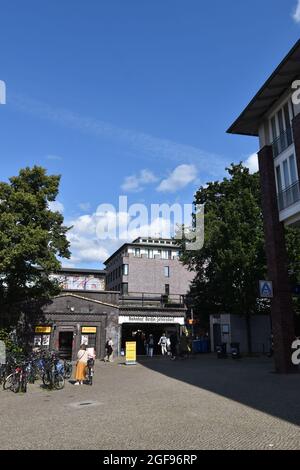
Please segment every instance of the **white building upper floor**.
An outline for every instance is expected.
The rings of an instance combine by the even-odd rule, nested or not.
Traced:
[[[294,99],[296,93],[299,98],[299,91],[294,86],[300,75],[300,42],[299,40],[289,53],[266,82],[240,116],[227,132],[248,135],[258,136],[260,149],[270,145],[272,148],[278,207],[280,220],[287,224],[294,224],[300,222],[300,187],[299,182],[300,168],[298,168],[300,159],[296,152],[294,141],[293,121],[300,112],[300,103]]]

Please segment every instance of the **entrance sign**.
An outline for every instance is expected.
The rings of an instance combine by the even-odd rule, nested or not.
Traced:
[[[51,326],[36,326],[35,329],[35,333],[39,333],[50,334],[51,332]]]
[[[178,316],[174,317],[170,316],[155,316],[125,315],[119,315],[119,324],[128,323],[142,323],[165,324],[178,324],[183,326],[185,323],[185,317],[183,316]]]
[[[95,327],[82,327],[82,333],[95,333],[97,332],[97,328]]]
[[[272,281],[259,281],[260,295],[261,298],[273,298],[273,285]]]
[[[126,342],[126,365],[131,365],[136,364],[136,342],[132,341],[133,342]]]

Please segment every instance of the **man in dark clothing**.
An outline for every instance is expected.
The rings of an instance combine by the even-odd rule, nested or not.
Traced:
[[[177,354],[177,349],[178,339],[176,333],[174,333],[170,336],[171,348],[171,358],[174,360]]]

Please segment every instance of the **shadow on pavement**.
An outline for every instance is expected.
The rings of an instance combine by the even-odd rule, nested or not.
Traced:
[[[244,358],[240,360],[229,359],[219,359],[213,354],[209,354],[187,359],[177,359],[173,361],[166,358],[138,358],[138,362],[145,367],[172,378],[230,399],[252,408],[300,426],[300,374],[280,375],[275,373],[272,359],[262,357],[258,358]]]

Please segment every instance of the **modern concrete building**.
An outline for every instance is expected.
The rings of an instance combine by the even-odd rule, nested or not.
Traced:
[[[106,268],[106,286],[108,290],[120,292],[119,305],[119,318],[121,342],[121,349],[125,344],[126,340],[135,339],[137,344],[138,353],[143,353],[143,339],[153,333],[155,341],[155,352],[158,351],[157,342],[163,331],[170,334],[174,332],[180,333],[180,328],[184,326],[187,308],[185,298],[194,275],[179,260],[179,249],[175,241],[167,239],[159,239],[139,238],[130,243],[126,243],[121,247],[105,262]]]
[[[144,338],[152,333],[155,340],[155,353],[160,352],[157,343],[162,333],[180,332],[180,327],[184,327],[187,308],[184,300],[193,276],[180,262],[178,248],[172,240],[153,240],[137,239],[133,243],[124,245],[106,261],[107,270],[95,270],[64,268],[52,277],[58,280],[62,288],[62,292],[44,307],[38,316],[32,311],[31,320],[31,336],[35,345],[41,345],[58,350],[60,354],[75,360],[81,342],[95,347],[98,359],[104,357],[106,340],[111,337],[113,341],[115,353],[119,355],[127,340],[135,340],[137,344],[137,354],[144,354]]]
[[[122,295],[131,294],[129,295],[146,293],[173,296],[178,296],[187,294],[191,282],[194,276],[179,260],[179,249],[175,241],[167,239],[155,239],[139,238],[130,243],[126,243],[121,247],[105,261],[106,271],[106,283],[107,289],[120,291]]]
[[[300,41],[298,41],[229,129],[228,133],[245,135],[258,137],[260,149],[258,155],[262,194],[262,202],[269,280],[273,281],[274,297],[272,301],[272,325],[274,337],[275,363],[277,371],[286,372],[291,368],[291,344],[294,337],[294,320],[291,291],[288,280],[287,261],[284,234],[284,225],[300,226],[300,189],[299,182],[300,160],[300,109],[299,90],[300,82],[295,81],[300,78]]]

